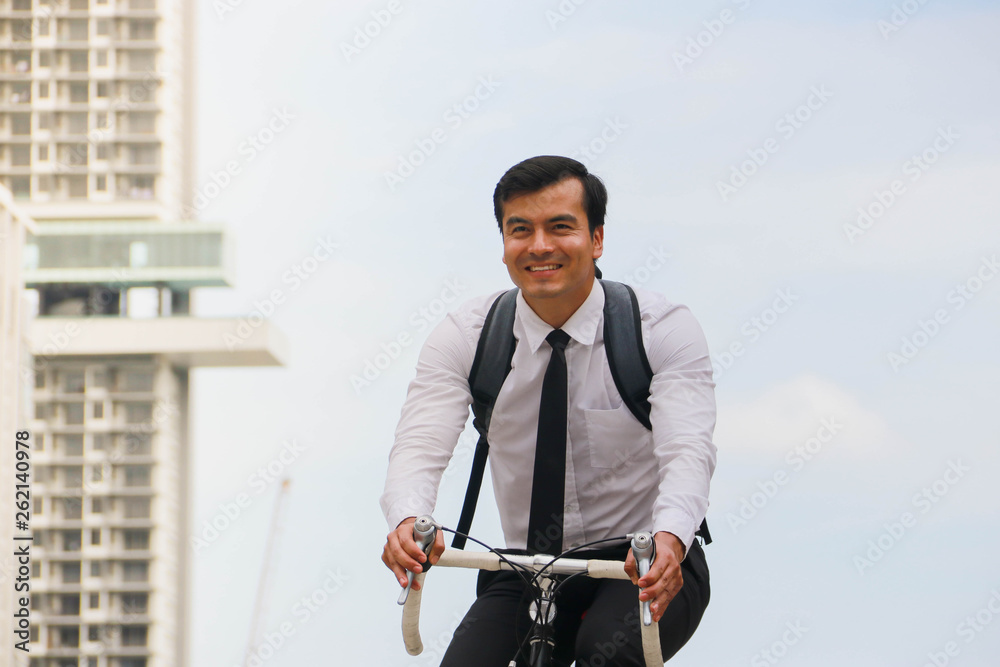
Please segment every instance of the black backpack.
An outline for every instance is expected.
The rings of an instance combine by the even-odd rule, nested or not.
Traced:
[[[511,361],[516,345],[513,329],[517,292],[516,288],[504,293],[494,302],[484,322],[469,379],[472,396],[473,424],[480,436],[475,451],[470,479],[457,528],[458,533],[469,534],[481,487],[489,450],[487,437],[493,409],[500,390],[511,368]],[[605,292],[604,319],[604,343],[612,376],[618,391],[629,410],[647,429],[651,429],[649,395],[649,386],[653,376],[642,340],[640,308],[634,291],[627,285],[613,281],[599,280]],[[712,540],[704,518],[696,534],[708,545]],[[455,535],[452,548],[463,549],[466,543],[464,535]]]

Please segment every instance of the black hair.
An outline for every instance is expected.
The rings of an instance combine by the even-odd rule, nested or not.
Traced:
[[[607,203],[607,190],[600,178],[590,173],[585,165],[575,159],[559,156],[537,156],[525,160],[509,168],[497,184],[493,196],[495,217],[502,233],[503,226],[503,206],[506,201],[518,196],[536,192],[546,187],[570,178],[577,178],[583,186],[583,207],[587,215],[590,233],[592,237],[596,228],[604,225]]]

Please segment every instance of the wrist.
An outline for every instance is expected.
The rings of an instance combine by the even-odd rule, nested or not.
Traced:
[[[658,548],[669,548],[674,554],[678,563],[682,562],[686,553],[686,549],[684,544],[679,537],[674,534],[667,531],[659,531],[654,537]]]

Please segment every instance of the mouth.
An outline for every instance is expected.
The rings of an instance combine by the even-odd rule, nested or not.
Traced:
[[[560,264],[548,264],[544,265],[530,266],[526,267],[527,272],[547,272],[557,270],[563,266]]]

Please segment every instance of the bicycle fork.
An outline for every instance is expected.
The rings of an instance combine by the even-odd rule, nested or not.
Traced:
[[[530,664],[534,667],[547,667],[550,663],[554,647],[554,628],[553,624],[556,613],[556,607],[554,601],[553,580],[543,576],[540,580],[542,590],[540,597],[533,602],[529,608],[529,615],[536,624],[534,633],[530,641]],[[515,667],[515,662],[511,661],[509,667]]]

